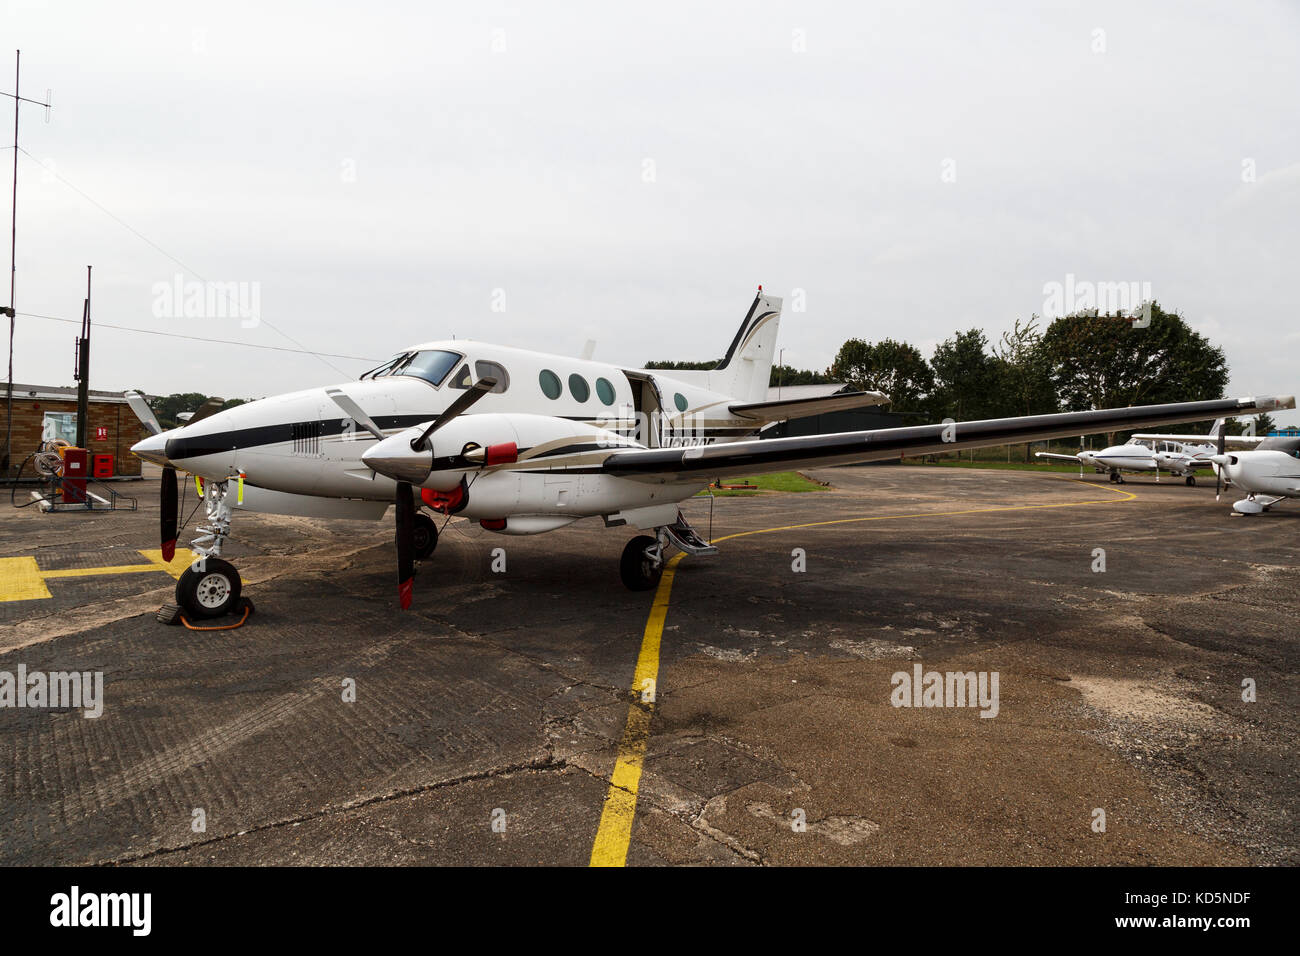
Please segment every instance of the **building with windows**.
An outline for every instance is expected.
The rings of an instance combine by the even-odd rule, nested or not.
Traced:
[[[78,401],[77,387],[42,386],[15,383],[13,387],[13,421],[9,470],[4,478],[12,478],[26,459],[45,441],[59,438],[75,445]],[[147,434],[130,408],[122,392],[89,390],[86,443],[91,459],[92,477],[140,477],[142,464],[130,451],[131,446]],[[0,443],[7,428],[7,412],[4,397],[4,385],[0,382]],[[98,456],[99,471],[94,470]]]

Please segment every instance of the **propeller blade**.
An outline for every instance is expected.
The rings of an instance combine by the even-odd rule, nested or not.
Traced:
[[[220,411],[225,404],[225,400],[221,398],[213,397],[206,400],[192,415],[186,422],[186,424],[193,424]]]
[[[162,429],[155,415],[142,394],[134,390],[129,390],[123,393],[130,408],[150,435],[156,435],[161,433]]]
[[[363,428],[378,440],[383,440],[385,436],[378,426],[353,399],[337,388],[328,388],[325,393],[357,424]]]
[[[160,506],[160,537],[163,560],[169,562],[174,558],[178,529],[178,482],[175,467],[165,466],[162,472]]]
[[[397,486],[396,511],[396,541],[398,561],[399,598],[402,610],[409,609],[413,593],[414,559],[414,520],[416,508],[412,486],[409,482],[399,482]]]
[[[496,386],[497,380],[490,377],[484,377],[477,382],[450,406],[416,439],[411,442],[411,448],[416,451],[424,450],[430,435],[463,413]]]
[[[1217,437],[1217,454],[1221,457],[1226,454],[1226,423],[1219,426]],[[1216,476],[1216,502],[1219,500],[1222,488],[1222,464],[1216,464],[1215,468]]]

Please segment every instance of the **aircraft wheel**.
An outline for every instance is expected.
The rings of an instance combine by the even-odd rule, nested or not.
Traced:
[[[1188,486],[1195,486],[1196,483],[1195,476],[1190,475],[1185,478],[1185,484]]]
[[[436,523],[427,515],[421,512],[415,515],[413,526],[413,545],[415,557],[420,560],[428,559],[436,549],[438,541],[438,532]]]
[[[654,561],[646,552],[657,544],[656,538],[644,534],[630,540],[625,547],[620,560],[620,575],[625,586],[632,591],[645,591],[656,587],[662,574],[663,563]]]
[[[1109,481],[1112,483],[1116,483],[1119,478],[1118,474],[1112,471],[1109,475]]]
[[[232,612],[239,602],[242,583],[239,573],[230,563],[218,558],[202,559],[186,569],[178,580],[175,591],[176,601],[190,618],[207,618],[218,617]],[[196,565],[202,569],[196,571]]]

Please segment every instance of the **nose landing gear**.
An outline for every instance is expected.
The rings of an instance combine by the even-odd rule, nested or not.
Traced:
[[[199,534],[191,544],[191,549],[198,557],[181,575],[177,582],[175,594],[177,604],[189,616],[197,619],[219,617],[233,612],[239,607],[242,583],[239,573],[232,564],[220,558],[222,546],[230,531],[232,508],[227,500],[229,480],[202,482],[206,523],[198,528]]]

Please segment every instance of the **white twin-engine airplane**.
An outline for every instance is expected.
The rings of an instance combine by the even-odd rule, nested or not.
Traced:
[[[1215,420],[1209,436],[1144,434],[1133,434],[1125,444],[1112,446],[1096,451],[1082,450],[1074,455],[1038,452],[1035,457],[1076,462],[1094,468],[1100,473],[1108,471],[1111,483],[1123,483],[1122,472],[1155,472],[1157,481],[1162,470],[1184,479],[1187,485],[1195,486],[1195,472],[1199,469],[1215,467],[1212,459],[1216,452],[1215,442],[1226,427],[1226,418]],[[1249,444],[1259,440],[1242,436],[1226,436],[1229,443]]]
[[[140,395],[130,399],[151,435],[132,448],[138,456],[164,466],[161,528],[164,554],[171,558],[177,537],[177,469],[202,477],[206,520],[191,548],[199,557],[177,582],[177,602],[193,617],[213,617],[234,609],[241,589],[239,574],[220,556],[235,508],[322,517],[380,519],[395,502],[400,606],[410,607],[415,560],[432,555],[439,532],[428,512],[472,518],[491,531],[514,536],[551,531],[588,516],[653,532],[629,540],[620,561],[621,579],[633,591],[656,586],[670,545],[694,554],[717,551],[690,528],[678,506],[718,477],[760,474],[778,469],[882,460],[952,450],[1294,407],[1294,398],[1244,398],[762,440],[753,436],[767,423],[889,401],[881,393],[861,392],[793,401],[766,401],[782,301],[760,290],[721,362],[709,371],[645,370],[463,340],[434,342],[409,348],[354,382],[267,398],[214,413],[201,410],[184,426],[163,433]]]

